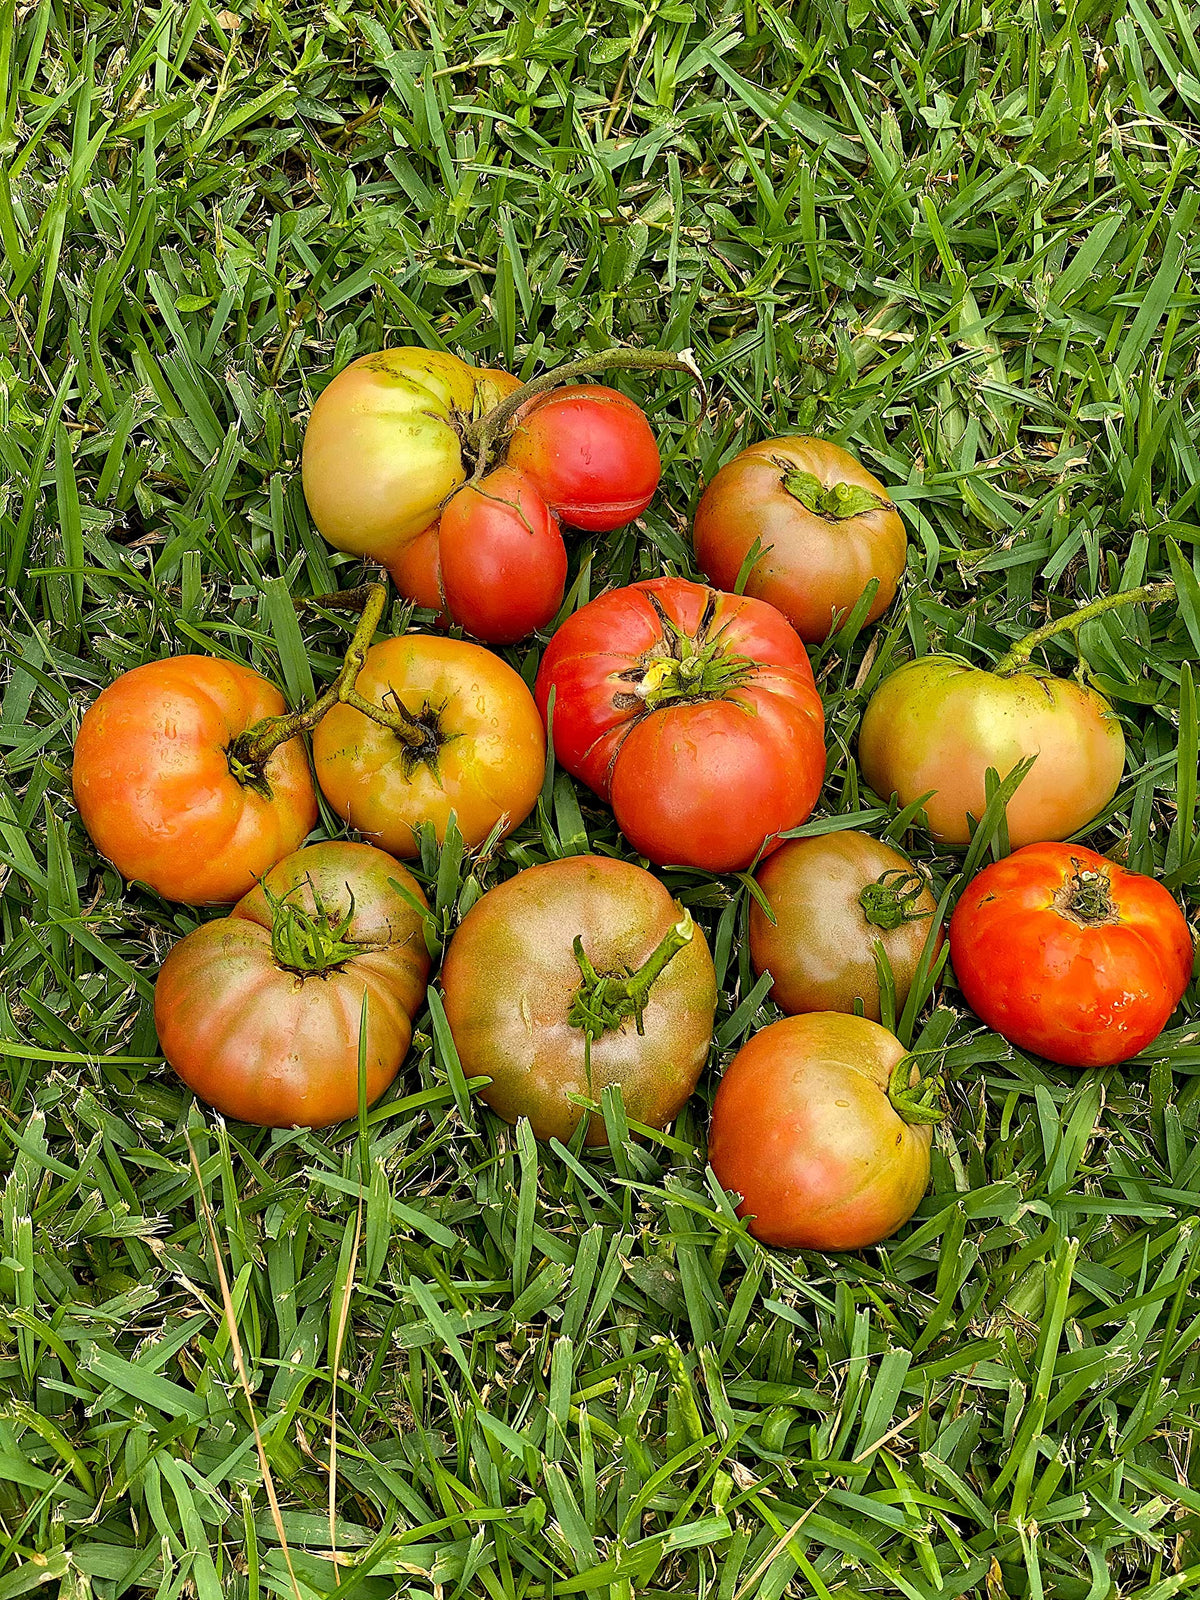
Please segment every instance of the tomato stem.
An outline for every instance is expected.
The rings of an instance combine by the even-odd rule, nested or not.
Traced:
[[[1170,579],[1129,590],[1106,595],[1031,632],[1011,648],[991,670],[998,675],[1008,676],[1027,667],[1033,650],[1047,640],[1064,632],[1076,633],[1084,623],[1111,610],[1131,604],[1157,605],[1176,597],[1176,584]]]
[[[1110,892],[1110,879],[1105,871],[1080,868],[1076,861],[1077,869],[1055,899],[1055,908],[1075,922],[1093,926],[1118,921],[1118,913]]]
[[[807,509],[829,521],[845,520],[875,510],[895,510],[893,503],[862,486],[840,481],[826,487],[814,474],[798,470],[787,470],[782,479],[782,486],[787,493],[801,502]],[[786,462],[777,462],[782,466],[787,466]]]
[[[276,748],[315,726],[336,703],[347,704],[394,732],[409,748],[424,745],[430,734],[421,721],[397,702],[394,710],[361,697],[354,685],[365,664],[366,653],[382,619],[387,600],[387,586],[382,583],[374,583],[336,595],[320,597],[320,604],[361,613],[339,672],[327,689],[306,708],[259,721],[230,742],[227,752],[231,772],[243,784],[261,787],[266,763]]]
[[[700,389],[702,418],[707,408],[707,388],[690,348],[678,354],[659,350],[643,350],[617,346],[566,363],[523,384],[480,418],[462,420],[460,424],[466,443],[476,456],[471,482],[477,482],[488,469],[502,431],[521,408],[536,395],[578,378],[596,375],[612,369],[629,370],[672,370],[684,372]]]
[[[624,975],[598,974],[584,949],[581,935],[573,940],[573,953],[580,970],[582,980],[568,1012],[568,1022],[583,1031],[589,1043],[633,1017],[639,1035],[644,1032],[644,1013],[652,985],[676,954],[690,942],[694,933],[694,921],[685,907],[681,919],[671,927],[653,952],[636,971]]]
[[[917,909],[917,903],[926,890],[926,881],[916,869],[898,868],[886,871],[874,882],[865,886],[858,897],[867,922],[888,932],[909,921],[925,919],[932,915],[930,911]]]
[[[264,881],[259,884],[272,912],[271,942],[274,959],[280,967],[302,976],[321,974],[340,966],[362,952],[363,946],[347,937],[353,919],[355,907],[354,895],[347,884],[349,908],[341,918],[326,906],[309,880],[309,886],[313,895],[315,914],[311,914],[289,897],[304,886],[299,884],[284,897],[277,897]]]
[[[906,1055],[896,1065],[891,1074],[888,1089],[888,1097],[897,1114],[910,1126],[935,1124],[944,1120],[946,1113],[935,1103],[941,1096],[944,1085],[940,1074],[921,1076],[918,1062],[914,1056]],[[917,1076],[913,1082],[914,1072]]]
[[[747,657],[725,652],[720,636],[707,639],[708,614],[696,636],[691,635],[670,618],[660,613],[669,653],[652,655],[626,676],[631,685],[631,694],[650,712],[668,704],[719,698],[743,681],[753,671],[754,663]]]

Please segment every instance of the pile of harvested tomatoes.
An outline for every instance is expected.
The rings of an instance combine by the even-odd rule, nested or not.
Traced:
[[[176,902],[232,908],[180,939],[157,977],[155,1016],[165,1059],[198,1095],[227,1116],[269,1126],[324,1126],[359,1114],[393,1083],[427,999],[433,1028],[494,1112],[544,1138],[603,1146],[613,1129],[664,1130],[693,1092],[712,1054],[718,987],[706,935],[651,870],[611,856],[579,853],[525,868],[478,895],[447,942],[436,990],[427,987],[443,933],[412,870],[422,839],[460,840],[486,863],[549,791],[548,758],[607,803],[632,850],[650,865],[738,876],[748,889],[750,965],[785,1017],[755,1033],[728,1064],[715,1092],[708,1159],[755,1235],[773,1246],[848,1249],[879,1242],[909,1219],[925,1192],[943,1089],[931,1060],[909,1053],[882,1022],[931,992],[949,960],[965,1002],[1006,1040],[1058,1064],[1100,1068],[1135,1056],[1161,1033],[1192,977],[1193,943],[1184,913],[1165,887],[1069,840],[1103,818],[1125,770],[1122,727],[1098,691],[1033,664],[1040,643],[1113,605],[1169,598],[1170,584],[1110,597],[1040,628],[985,671],[951,655],[922,655],[883,678],[861,717],[856,757],[863,781],[892,813],[891,835],[922,827],[944,848],[967,850],[979,830],[1001,841],[993,864],[942,891],[897,848],[832,818],[808,827],[827,770],[823,710],[806,647],[875,622],[893,601],[906,564],[905,528],[885,486],[837,444],[811,438],[770,439],[740,452],[707,484],[694,517],[695,560],[706,584],[672,574],[569,600],[563,526],[601,534],[627,526],[649,506],[662,471],[654,432],[637,404],[589,378],[613,366],[694,371],[688,358],[621,350],[586,358],[528,384],[440,353],[406,347],[360,358],[323,388],[304,436],[303,485],[315,526],[335,547],[386,567],[402,597],[434,614],[427,630],[376,639],[389,597],[383,580],[322,601],[358,616],[341,671],[312,705],[289,711],[278,689],[244,665],[196,654],[152,661],[118,677],[84,714],[74,752],[74,795],[94,845],[124,876]],[[550,631],[533,687],[487,645],[508,644]],[[318,821],[317,789],[355,838],[304,844]]]

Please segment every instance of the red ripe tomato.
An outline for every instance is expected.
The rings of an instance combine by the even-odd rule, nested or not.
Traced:
[[[569,526],[591,531],[610,531],[624,526],[644,511],[655,493],[662,469],[656,439],[641,408],[617,391],[598,385],[567,386],[535,397],[520,411],[509,440],[507,460],[531,479],[549,505]]]
[[[269,1127],[323,1127],[357,1113],[360,1024],[366,999],[366,1097],[372,1104],[394,1079],[411,1043],[413,1017],[423,1001],[430,962],[421,927],[425,894],[409,872],[386,853],[364,844],[330,841],[289,855],[225,917],[202,925],[173,946],[160,972],[155,989],[155,1021],[164,1054],[176,1072],[201,1098],[228,1117]]]
[[[713,1172],[724,1187],[743,1196],[738,1209],[755,1237],[773,1246],[839,1251],[871,1246],[894,1233],[915,1211],[929,1182],[931,1130],[919,1097],[911,1102],[893,1080],[906,1052],[894,1035],[867,1019],[835,1012],[818,1012],[787,1018],[756,1033],[738,1053],[721,1079],[714,1102],[708,1153]]]
[[[716,587],[732,590],[757,539],[761,551],[745,580],[744,591],[779,607],[807,643],[819,643],[829,635],[836,614],[849,612],[874,577],[880,582],[865,621],[875,621],[891,603],[906,562],[905,528],[883,485],[848,452],[830,441],[805,437],[775,438],[750,446],[721,468],[704,492],[696,512],[693,535],[698,566]]]
[[[465,1073],[491,1080],[480,1093],[493,1110],[510,1122],[528,1116],[536,1137],[568,1140],[583,1113],[571,1095],[598,1101],[605,1087],[619,1084],[628,1116],[643,1125],[665,1129],[689,1098],[708,1057],[717,995],[713,964],[703,934],[657,879],[631,863],[585,854],[534,866],[491,889],[469,911],[451,940],[441,975],[446,1014]],[[604,1120],[593,1115],[585,1139],[590,1146],[608,1143]]]
[[[541,664],[534,691],[545,719],[553,691],[553,744],[560,764],[612,804],[618,824],[637,850],[658,864],[681,864],[721,873],[746,868],[777,833],[801,824],[813,810],[824,774],[823,713],[804,646],[781,614],[761,601],[725,594],[679,578],[660,578],[606,593],[572,615],[554,635]]]
[[[1187,922],[1171,894],[1153,879],[1132,873],[1089,849],[1062,843],[1030,844],[975,876],[962,895],[950,923],[950,955],[957,980],[969,1005],[987,1025],[1018,1046],[1064,1066],[1110,1066],[1137,1054],[1159,1035],[1187,987],[1193,966],[1193,944]]]
[[[91,840],[126,878],[143,882],[166,898],[194,904],[228,903],[246,892],[263,873],[299,846],[317,820],[316,797],[302,740],[296,737],[274,749],[259,771],[237,761],[236,740],[263,719],[285,712],[284,699],[268,681],[241,664],[193,654],[148,662],[122,675],[103,691],[84,716],[74,748],[73,783],[76,802]]]
[[[500,467],[461,489],[444,508],[438,534],[442,591],[451,617],[475,637],[494,644],[514,643],[552,621],[562,603],[567,571],[567,553],[556,519],[530,480],[511,466]]]

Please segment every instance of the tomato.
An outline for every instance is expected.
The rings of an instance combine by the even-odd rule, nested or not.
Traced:
[[[1193,969],[1193,945],[1187,922],[1171,894],[1155,880],[1132,872],[1081,846],[1051,842],[1028,845],[976,875],[962,895],[950,922],[950,949],[955,975],[968,1003],[987,1025],[1018,1046],[1059,1064],[1088,1067],[1109,1066],[1137,1054],[1159,1035],[1185,991]]]
[[[604,594],[565,620],[545,652],[534,690],[546,718],[552,691],[554,749],[560,763],[613,805],[618,824],[635,848],[655,863],[682,864],[722,873],[747,867],[776,834],[804,822],[815,804],[824,774],[823,713],[804,646],[779,611],[757,600],[728,595],[679,578],[659,578]]]
[[[319,843],[286,857],[225,917],[202,925],[171,948],[155,988],[155,1022],[166,1060],[196,1094],[227,1117],[272,1127],[323,1127],[357,1114],[360,1021],[366,1001],[365,1069],[367,1103],[375,1101],[394,1079],[410,1046],[413,1019],[424,997],[429,967],[420,911],[392,884],[399,884],[420,907],[426,904],[421,887],[407,870],[382,851],[363,843]]]
[[[570,526],[591,531],[610,531],[624,526],[645,511],[657,487],[662,470],[657,443],[641,408],[617,391],[596,384],[563,387],[534,397],[519,413],[510,437],[507,460],[531,479],[551,508]]]
[[[452,938],[441,973],[445,1010],[465,1074],[491,1079],[480,1094],[509,1123],[528,1116],[536,1137],[568,1140],[584,1112],[569,1096],[598,1100],[604,1088],[619,1083],[628,1117],[645,1126],[665,1128],[692,1093],[709,1053],[717,995],[713,964],[702,932],[652,875],[627,861],[577,855],[527,869],[487,892],[469,911]],[[593,1114],[585,1138],[590,1146],[607,1143],[604,1121]]]
[[[458,417],[470,416],[482,402],[478,389],[484,376],[451,353],[402,347],[367,355],[351,363],[328,384],[315,402],[304,437],[302,470],[304,491],[313,520],[324,537],[337,548],[389,564],[405,545],[437,520],[442,504],[466,479]]]
[[[1112,799],[1124,770],[1125,746],[1120,724],[1109,703],[1092,688],[1039,671],[1023,671],[1007,675],[977,669],[949,655],[929,655],[905,664],[885,678],[872,696],[860,725],[858,763],[869,787],[884,800],[894,794],[902,808],[933,790],[924,807],[932,837],[942,844],[964,849],[970,842],[970,818],[981,818],[986,803],[985,774],[992,767],[1003,779],[1026,756],[1038,758],[1007,806],[1007,822],[1011,846],[1064,838],[1085,829]]]
[[[830,1011],[786,1018],[759,1031],[741,1048],[720,1080],[713,1107],[708,1156],[714,1173],[724,1187],[742,1196],[737,1215],[747,1218],[752,1235],[771,1246],[837,1251],[855,1249],[881,1242],[905,1223],[919,1204],[929,1181],[931,1130],[919,1111],[911,1111],[892,1078],[905,1056],[904,1048],[891,1033],[869,1020]]]
[[[847,451],[826,440],[801,436],[772,439],[750,446],[721,468],[702,494],[695,516],[693,537],[699,568],[716,587],[733,591],[755,541],[762,549],[744,582],[744,592],[777,606],[809,644],[824,641],[833,629],[836,617],[851,610],[873,578],[879,583],[865,621],[875,621],[891,603],[906,562],[905,528],[883,485]]]
[[[435,522],[405,545],[388,564],[388,570],[401,596],[435,612],[439,623],[448,627],[451,619],[445,607],[442,585],[439,524]]]
[[[317,820],[316,797],[302,740],[294,738],[274,749],[260,771],[238,763],[235,741],[262,719],[285,712],[283,697],[267,680],[243,665],[195,654],[152,661],[124,673],[102,692],[84,716],[74,747],[73,782],[75,799],[86,828],[98,850],[128,879],[143,882],[166,898],[194,904],[228,903],[246,892],[261,874],[298,847]]]
[[[923,879],[902,853],[862,832],[846,830],[809,838],[788,840],[759,867],[755,877],[776,919],[773,925],[757,901],[751,900],[749,923],[750,954],[756,974],[769,970],[774,980],[770,996],[786,1014],[825,1011],[853,1012],[859,998],[869,1019],[880,1021],[880,991],[873,950],[883,946],[895,981],[897,1009],[902,1008],[914,980],[938,905]]]
[[[440,576],[446,605],[453,619],[475,636],[493,644],[513,643],[551,622],[562,604],[567,568],[566,549],[556,520],[530,480],[512,467],[503,466],[460,490],[445,507],[439,526]]]
[[[395,715],[398,730],[380,725],[349,704],[334,705],[317,725],[312,739],[318,783],[337,815],[397,856],[417,856],[416,828],[429,819],[441,843],[452,811],[468,846],[480,845],[503,818],[505,835],[522,822],[536,804],[545,770],[545,733],[532,697],[520,676],[497,655],[465,641],[411,634],[374,644],[354,685],[358,694]]]

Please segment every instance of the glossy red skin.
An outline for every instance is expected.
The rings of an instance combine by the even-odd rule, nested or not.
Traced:
[[[931,1127],[906,1124],[893,1108],[887,1093],[891,1072],[906,1053],[893,1034],[866,1019],[835,1012],[815,1012],[778,1021],[754,1035],[738,1053],[721,1079],[714,1102],[707,1158],[722,1186],[743,1196],[738,1209],[755,1237],[772,1246],[838,1251],[862,1248],[890,1236],[912,1215],[928,1186]]]
[[[485,475],[477,485],[468,484],[447,503],[439,523],[440,582],[450,616],[468,632],[490,644],[514,643],[550,623],[561,607],[567,572],[567,554],[558,523],[531,480],[511,466],[502,466]]]
[[[854,606],[873,577],[880,581],[865,622],[875,621],[890,606],[906,562],[906,532],[898,512],[890,506],[875,508],[846,519],[830,520],[809,509],[783,486],[788,471],[811,473],[827,488],[841,481],[863,488],[887,501],[887,489],[855,457],[831,441],[799,436],[771,439],[750,446],[723,466],[706,488],[696,510],[693,536],[698,566],[716,587],[732,590],[756,538],[762,550],[745,580],[743,591],[779,607],[807,643],[822,643],[833,629],[835,614],[845,614]]]
[[[717,872],[745,869],[773,836],[806,820],[815,804],[824,774],[823,713],[804,646],[781,614],[761,601],[724,594],[679,578],[661,578],[606,593],[567,619],[547,647],[534,690],[544,720],[554,690],[553,731],[557,760],[612,805],[619,825],[635,848],[655,863],[690,865]],[[648,711],[631,691],[631,682],[669,650],[669,620],[693,637],[704,624],[727,653],[748,658],[754,666],[748,677],[721,697]]]
[[[692,1093],[709,1054],[717,995],[714,967],[702,931],[695,925],[691,940],[679,949],[651,986],[641,1034],[632,1019],[592,1042],[590,1093],[584,1033],[567,1020],[581,977],[572,946],[577,935],[599,974],[624,974],[641,966],[681,916],[679,907],[659,880],[630,862],[584,854],[525,869],[487,892],[469,911],[452,938],[441,973],[446,1013],[465,1074],[492,1080],[479,1093],[509,1123],[527,1116],[537,1138],[568,1140],[583,1113],[567,1096],[577,1094],[597,1101],[605,1087],[619,1083],[628,1117],[641,1124],[665,1129]],[[602,1117],[590,1117],[585,1143],[605,1146],[608,1137]]]
[[[656,439],[641,408],[619,392],[599,385],[568,386],[536,396],[519,412],[508,446],[507,463],[527,474],[550,506],[568,526],[591,531],[609,531],[625,526],[644,511],[653,497],[662,471]]]
[[[1171,894],[1155,880],[1130,872],[1083,846],[1041,842],[1022,848],[978,874],[964,891],[949,925],[951,959],[963,996],[981,1019],[1013,1044],[1061,1065],[1107,1067],[1137,1054],[1158,1036],[1184,993],[1193,971],[1193,943],[1187,922]],[[1101,923],[1082,922],[1061,903],[1078,872],[1104,874],[1114,911],[1112,920]]]
[[[197,905],[230,903],[246,892],[262,874],[299,846],[318,818],[315,793],[302,740],[295,738],[274,750],[264,769],[270,797],[238,782],[231,771],[226,751],[232,740],[260,720],[287,710],[281,693],[258,674],[240,664],[197,654],[152,661],[124,673],[103,691],[84,716],[74,747],[73,788],[83,822],[96,847],[127,878],[145,883],[166,898]]]
[[[192,1091],[227,1117],[269,1127],[324,1127],[357,1113],[359,1037],[364,995],[367,1001],[366,1097],[372,1104],[395,1078],[411,1043],[412,1021],[423,1000],[430,963],[419,914],[391,884],[394,879],[423,907],[425,894],[407,869],[373,845],[328,841],[289,855],[264,880],[276,898],[290,897],[312,915],[314,886],[327,908],[342,916],[354,904],[349,936],[362,950],[323,974],[299,974],[277,965],[271,943],[272,910],[261,886],[254,889],[225,917],[204,924],[173,946],[160,971],[155,990],[155,1022],[165,1057]]]

